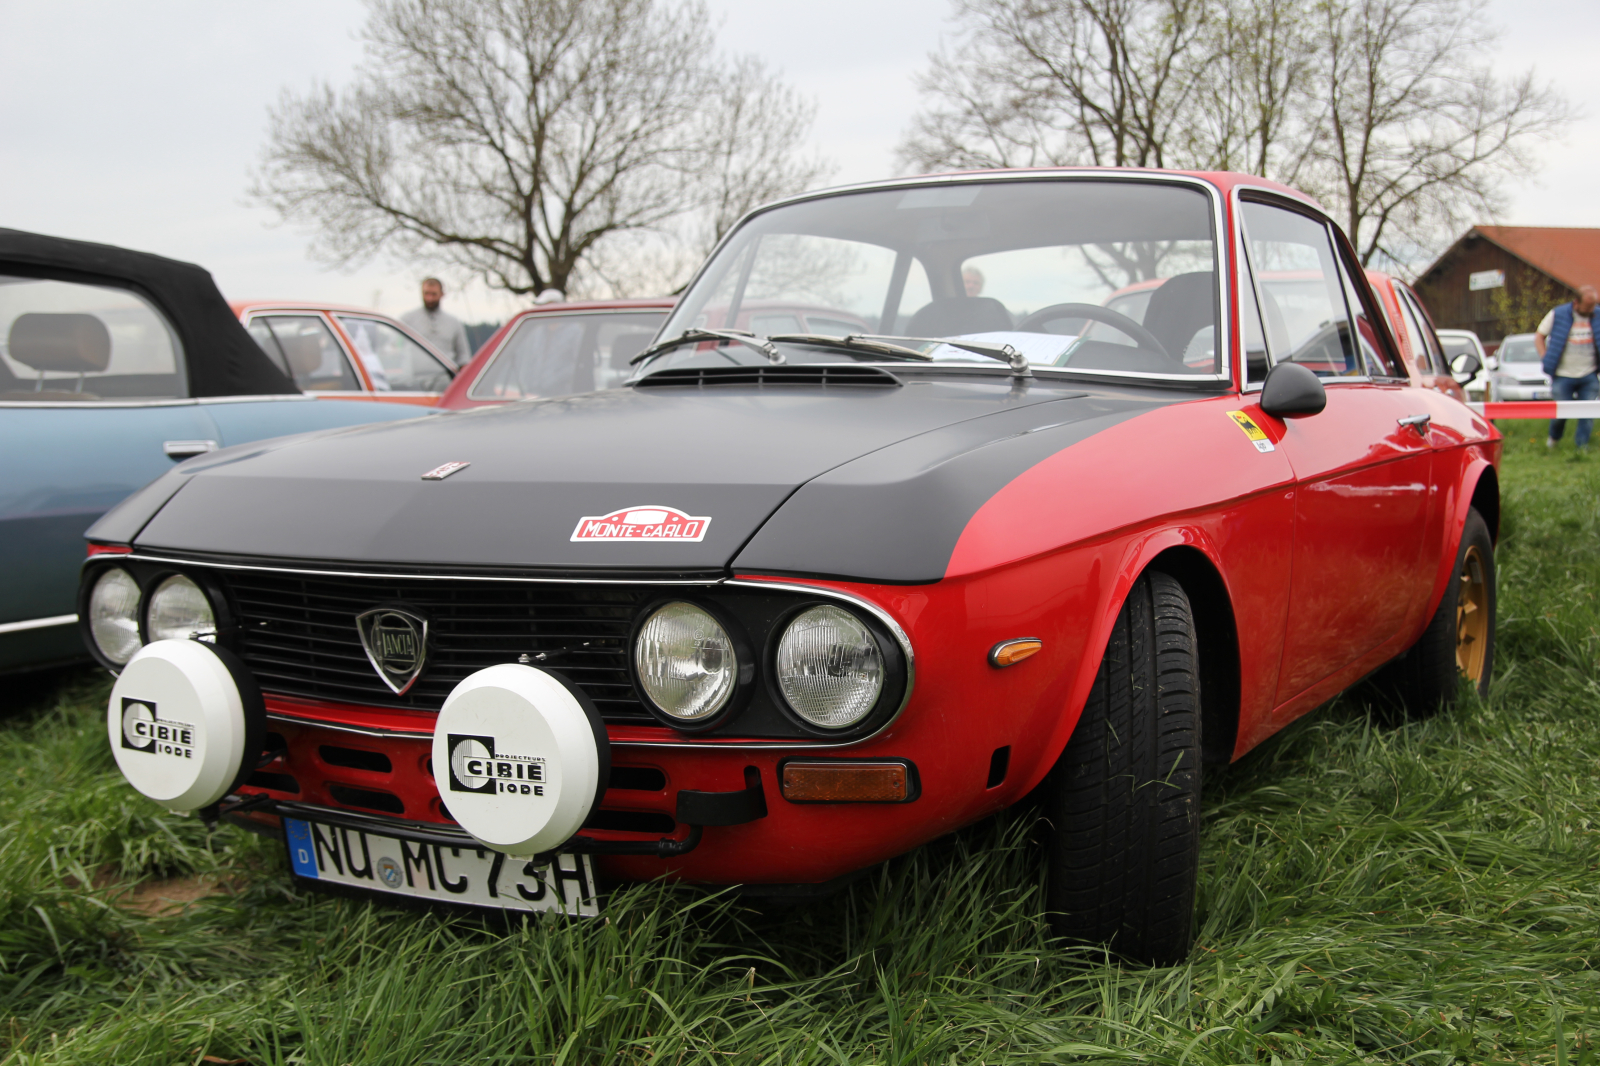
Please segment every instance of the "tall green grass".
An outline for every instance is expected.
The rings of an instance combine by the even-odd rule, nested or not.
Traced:
[[[1199,943],[1186,965],[1162,970],[1127,969],[1095,952],[1052,947],[1040,918],[1041,872],[1033,812],[1018,809],[885,865],[835,899],[786,910],[755,911],[737,898],[646,884],[616,891],[600,921],[503,921],[296,894],[269,842],[160,813],[121,784],[109,758],[100,715],[107,682],[86,671],[22,697],[0,726],[0,1062],[159,1064],[241,1059],[253,1064],[586,1063],[1146,1063],[1185,1066],[1242,1063],[1600,1063],[1600,607],[1600,461],[1546,454],[1538,426],[1509,424],[1500,550],[1500,660],[1490,697],[1430,720],[1389,727],[1352,695],[1307,719],[1208,783]],[[242,891],[153,919],[117,905],[131,884],[177,873],[238,878]]]

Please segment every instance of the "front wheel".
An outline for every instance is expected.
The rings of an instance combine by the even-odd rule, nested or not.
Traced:
[[[1083,714],[1053,772],[1045,803],[1053,830],[1048,857],[1047,903],[1054,934],[1073,942],[1102,945],[1135,962],[1174,965],[1190,951],[1198,867],[1201,776],[1199,664],[1191,605],[1180,583],[1167,574],[1148,571],[1137,580],[1120,612]]]
[[[1421,716],[1455,704],[1460,677],[1465,677],[1481,697],[1487,695],[1493,664],[1495,641],[1496,589],[1494,546],[1486,522],[1475,508],[1468,510],[1451,578],[1435,614],[1421,637],[1404,655],[1387,665],[1374,679],[1380,690],[1400,704],[1409,715]]]

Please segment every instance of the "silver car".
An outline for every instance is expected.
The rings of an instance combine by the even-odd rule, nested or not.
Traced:
[[[1488,399],[1494,401],[1549,400],[1553,397],[1551,378],[1542,371],[1542,359],[1535,345],[1535,333],[1507,335],[1497,352],[1497,368],[1490,373]]]

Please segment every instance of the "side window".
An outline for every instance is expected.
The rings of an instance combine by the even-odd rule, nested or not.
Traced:
[[[0,400],[15,402],[82,402],[183,398],[188,393],[181,344],[163,316],[141,296],[123,289],[46,279],[0,276]]]
[[[1364,371],[1353,340],[1340,273],[1328,233],[1323,223],[1296,212],[1266,204],[1245,202],[1241,206],[1250,264],[1261,292],[1261,316],[1266,335],[1266,349],[1273,363],[1288,361],[1302,363],[1319,376],[1330,377],[1363,375]]]
[[[286,368],[298,387],[304,391],[360,391],[362,386],[331,331],[319,317],[310,315],[269,315],[253,319],[251,325],[263,324],[277,348],[276,352],[263,342],[263,334],[252,328],[252,334],[272,358]]]
[[[1423,376],[1430,376],[1436,373],[1432,364],[1431,353],[1428,348],[1414,310],[1402,289],[1396,286],[1396,294],[1407,343],[1418,373]]]
[[[1400,290],[1403,302],[1409,306],[1416,320],[1433,374],[1438,375],[1445,375],[1449,374],[1448,360],[1445,356],[1438,337],[1428,316],[1414,293],[1404,286]]]
[[[338,322],[349,338],[377,391],[394,391],[442,392],[450,382],[450,373],[444,363],[398,329],[382,321],[358,316],[336,315]]]
[[[1362,272],[1341,256],[1339,262],[1341,279],[1349,312],[1354,319],[1361,356],[1366,365],[1366,373],[1375,378],[1405,378],[1409,376],[1403,368],[1397,365],[1398,355],[1391,353],[1376,323],[1383,313],[1377,308],[1375,298],[1365,286],[1358,285],[1353,279],[1362,276]]]
[[[665,317],[665,312],[657,313],[617,313],[599,316],[600,323],[597,331],[593,388],[600,389],[615,387],[630,376],[634,368],[629,365],[629,360],[645,349],[658,331]]]
[[[472,383],[468,396],[475,400],[514,400],[575,394],[613,387],[634,372],[628,361],[645,348],[659,330],[666,313],[607,312],[603,313],[533,314],[521,320]]]

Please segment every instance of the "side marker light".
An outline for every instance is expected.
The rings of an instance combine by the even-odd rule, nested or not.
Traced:
[[[1043,641],[1033,638],[1022,638],[1002,642],[994,646],[990,651],[988,657],[990,664],[998,669],[1013,665],[1033,656],[1042,650]]]
[[[900,762],[850,762],[789,760],[782,765],[780,787],[784,799],[794,803],[836,803],[859,802],[892,803],[904,802],[910,797],[911,781],[907,765]]]

